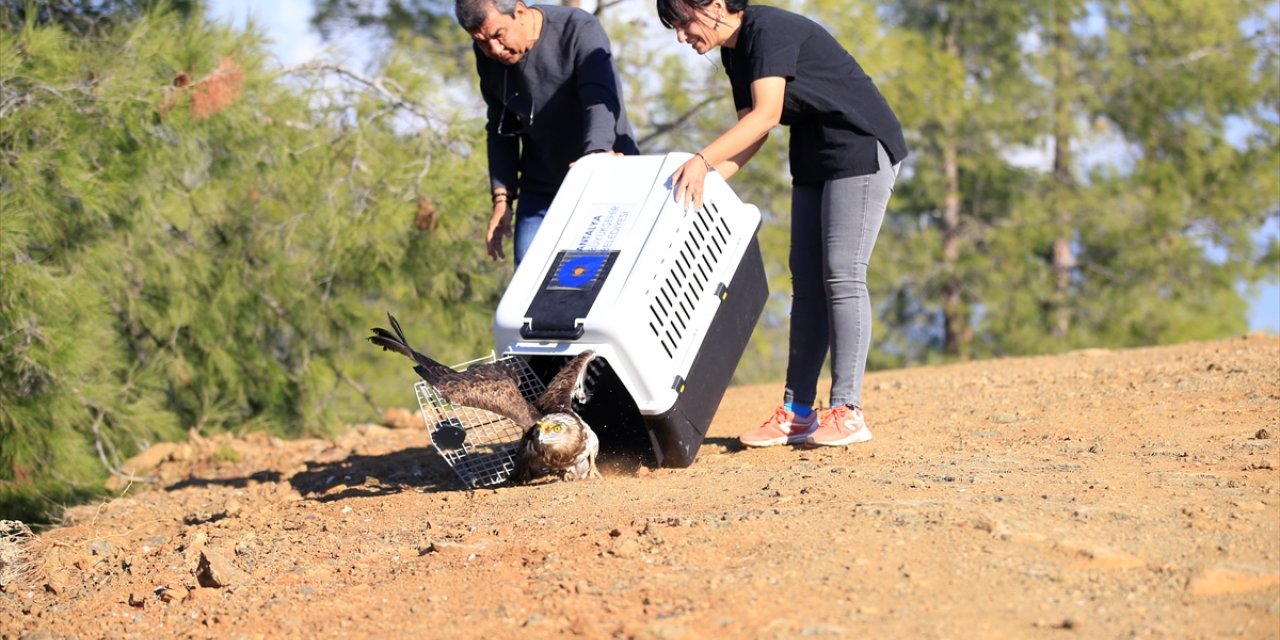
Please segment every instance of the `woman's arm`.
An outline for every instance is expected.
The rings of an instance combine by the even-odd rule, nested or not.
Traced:
[[[746,149],[730,158],[713,165],[716,171],[726,180],[738,172],[759,150],[767,139],[767,133],[753,143]],[[751,109],[741,109],[737,115],[740,120],[750,113]]]
[[[757,152],[762,145],[769,131],[780,122],[786,83],[786,78],[777,76],[757,79],[751,83],[752,107],[739,112],[738,122],[678,169],[671,178],[673,192],[676,198],[687,209],[691,203],[694,208],[701,208],[705,177],[711,167],[723,168],[728,172],[725,177],[731,176]]]

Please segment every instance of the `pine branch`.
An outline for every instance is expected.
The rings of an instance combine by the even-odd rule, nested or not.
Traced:
[[[109,461],[104,450],[100,427],[102,420],[102,412],[95,412],[95,418],[92,428],[95,440],[95,446],[99,457],[104,465],[113,476],[123,479],[129,482],[158,483],[160,478],[153,476],[136,476],[125,473]]]
[[[605,10],[622,4],[627,0],[615,0],[609,1],[601,0],[594,11],[593,14],[598,17],[603,16]]]
[[[643,147],[647,145],[652,140],[668,132],[681,126],[696,114],[701,109],[713,103],[723,99],[723,95],[717,94],[706,98],[691,107],[671,122],[656,124],[654,131],[638,141],[638,146]]]
[[[318,61],[313,61],[282,69],[281,75],[310,73],[335,74],[349,79],[372,89],[394,107],[407,111],[428,122],[434,123],[437,119],[427,113],[423,105],[405,96],[401,87],[393,80],[382,76],[371,78],[340,64]]]
[[[1226,53],[1239,46],[1249,44],[1262,39],[1268,34],[1262,30],[1257,30],[1254,34],[1238,40],[1200,48],[1190,52],[1185,55],[1166,62],[1164,66],[1170,68],[1187,66],[1202,59],[1215,55]]]

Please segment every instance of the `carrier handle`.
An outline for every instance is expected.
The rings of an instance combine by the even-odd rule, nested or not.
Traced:
[[[521,338],[528,339],[577,340],[583,336],[585,330],[583,324],[577,323],[572,329],[534,329],[529,322],[524,322],[520,330]]]

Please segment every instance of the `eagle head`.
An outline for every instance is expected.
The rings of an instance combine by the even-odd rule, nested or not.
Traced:
[[[537,439],[541,444],[553,446],[569,440],[576,440],[580,429],[579,421],[574,415],[563,413],[553,413],[545,416],[536,423]]]

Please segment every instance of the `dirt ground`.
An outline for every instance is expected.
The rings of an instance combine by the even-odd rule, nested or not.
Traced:
[[[255,434],[157,446],[134,461],[135,473],[156,475],[160,482],[109,502],[69,510],[64,523],[29,542],[29,574],[0,591],[0,638],[319,638],[795,638],[822,637],[928,638],[1280,638],[1280,336],[1256,334],[1232,340],[1123,351],[1089,350],[1062,355],[872,373],[863,396],[875,440],[843,450],[739,449],[735,436],[769,415],[782,385],[730,388],[693,467],[661,470],[605,461],[603,480],[464,491],[408,413],[389,415],[390,426],[358,425],[337,439],[287,442]]]

